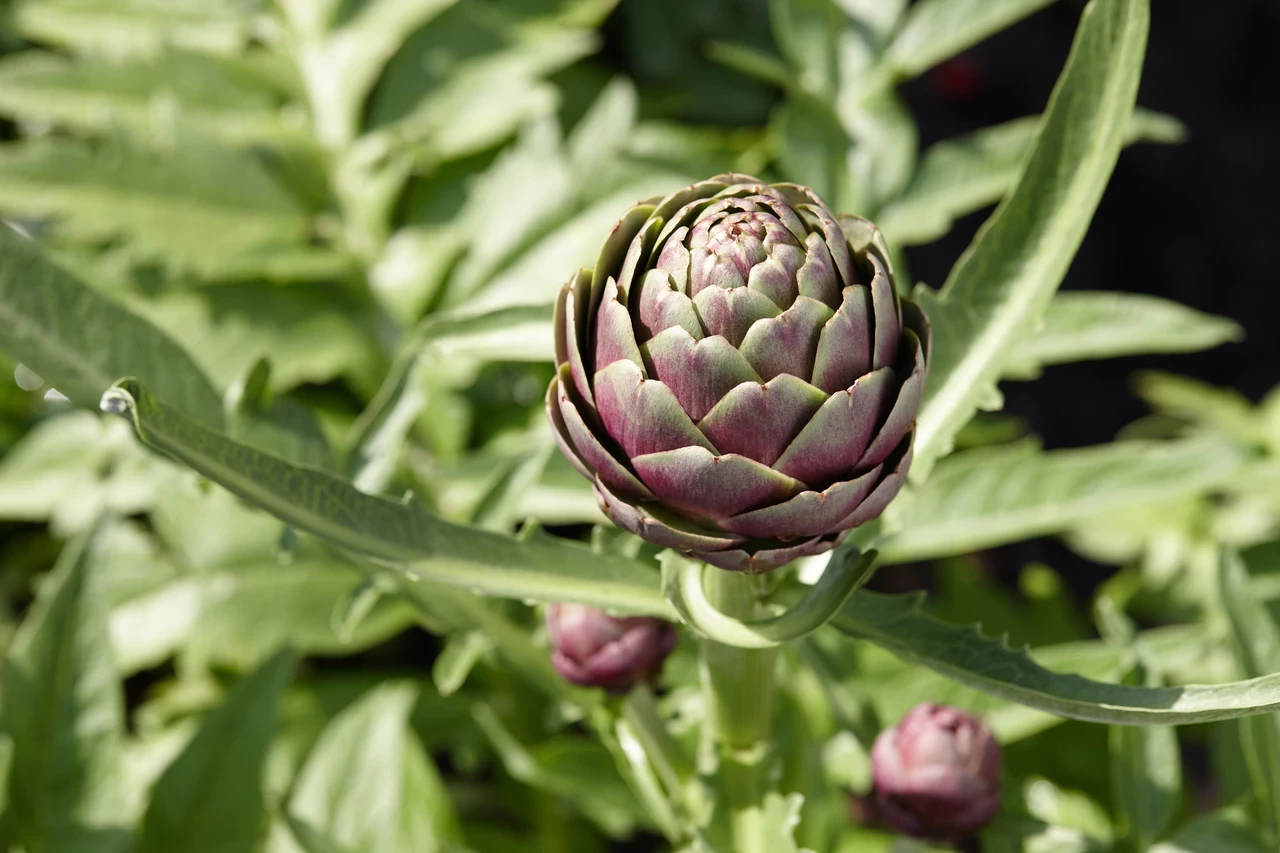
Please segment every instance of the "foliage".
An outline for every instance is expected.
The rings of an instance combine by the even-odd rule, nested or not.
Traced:
[[[25,851],[602,851],[630,837],[643,849],[724,850],[737,824],[772,851],[926,850],[850,819],[850,800],[868,794],[870,742],[918,701],[946,702],[983,715],[1006,749],[1005,805],[981,839],[984,851],[1258,852],[1280,840],[1280,674],[1274,673],[1280,547],[1280,393],[1259,402],[1167,374],[1141,374],[1135,387],[1154,412],[1104,446],[1046,450],[995,420],[1001,382],[1034,380],[1046,365],[1147,353],[1195,352],[1239,338],[1237,325],[1149,295],[1058,290],[1124,144],[1180,140],[1178,120],[1134,107],[1148,30],[1146,0],[1091,0],[1043,117],[1024,117],[924,148],[899,86],[1052,0],[708,0],[698,3],[553,0],[14,0],[0,72],[0,114],[11,121],[0,157],[0,352],[15,381],[0,389],[0,652],[0,848]],[[808,184],[840,210],[880,222],[904,283],[909,247],[944,236],[957,218],[999,204],[941,288],[914,288],[934,327],[935,352],[909,489],[838,551],[768,575],[746,607],[697,566],[606,526],[587,485],[553,449],[541,402],[552,373],[551,303],[565,278],[591,260],[618,215],[637,201],[730,170]],[[549,664],[540,607],[563,600],[685,623],[660,682],[620,698],[566,684]],[[700,733],[749,732],[768,710],[711,708],[699,686],[699,646],[719,650],[707,679],[730,689],[735,660],[778,666],[770,749],[721,754],[718,774],[697,750]],[[1092,622],[1052,567],[1029,564],[1010,587],[985,571],[983,550],[1046,535],[1120,571],[1095,592]],[[1203,744],[1217,769],[1214,803],[1193,802],[1178,746]],[[930,595],[866,591],[876,550],[887,588],[929,563]],[[635,55],[617,75],[596,55],[607,35]]]

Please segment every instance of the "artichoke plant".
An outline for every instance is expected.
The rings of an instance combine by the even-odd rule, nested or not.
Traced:
[[[896,293],[886,246],[876,227],[863,218],[835,215],[811,189],[793,184],[765,184],[752,177],[728,173],[636,205],[624,215],[605,242],[594,269],[582,269],[560,291],[555,319],[557,375],[548,389],[547,406],[559,446],[574,466],[592,481],[601,510],[614,522],[644,539],[726,569],[757,573],[832,548],[853,528],[877,517],[902,487],[911,461],[912,431],[926,376],[930,329],[920,308]]]
[[[566,603],[553,603],[547,607],[546,621],[553,665],[565,680],[583,686],[604,688],[616,693],[623,693],[637,683],[655,676],[677,644],[678,634],[674,624],[650,617],[615,617],[598,608]]]

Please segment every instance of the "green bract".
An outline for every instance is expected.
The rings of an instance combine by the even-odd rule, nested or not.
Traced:
[[[765,185],[755,178],[730,173],[632,207],[610,234],[593,269],[583,269],[560,291],[555,322],[557,374],[548,391],[547,406],[561,450],[593,482],[601,508],[615,523],[650,541],[727,569],[757,572],[833,548],[850,529],[877,517],[902,486],[911,460],[912,430],[926,376],[929,328],[920,308],[896,294],[884,241],[875,226],[861,218],[834,215],[811,189],[792,184]]]

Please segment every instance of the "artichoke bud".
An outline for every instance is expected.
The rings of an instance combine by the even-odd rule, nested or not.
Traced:
[[[645,617],[616,618],[601,610],[583,605],[556,603],[547,606],[546,617],[553,666],[566,680],[582,686],[601,687],[616,693],[625,692],[637,683],[656,676],[666,658],[675,647],[678,638],[675,626],[660,619]]]
[[[767,185],[742,175],[723,175],[631,208],[607,239],[594,268],[579,271],[559,293],[555,321],[557,374],[548,391],[547,407],[560,448],[575,467],[592,481],[601,510],[616,524],[653,543],[726,569],[758,573],[833,548],[853,528],[877,517],[902,487],[910,465],[913,429],[926,377],[930,329],[919,307],[897,295],[884,242],[875,226],[861,218],[834,215],[811,189],[792,184]]]
[[[1001,750],[987,725],[959,709],[923,702],[907,714],[896,727],[883,731],[876,740],[871,753],[878,818],[901,832],[921,838],[947,840],[972,834],[990,822],[999,809]]]

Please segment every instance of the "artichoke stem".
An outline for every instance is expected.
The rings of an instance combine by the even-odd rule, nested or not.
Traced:
[[[777,657],[777,649],[745,649],[702,640],[702,681],[707,715],[706,748],[715,757],[713,786],[719,793],[713,818],[713,835],[729,834],[733,841],[732,849],[741,853],[756,851],[762,842],[762,815],[764,799],[771,789],[773,774],[772,734],[774,677]],[[760,616],[753,576],[706,567],[702,578],[708,601],[726,615],[741,619],[753,619]]]

